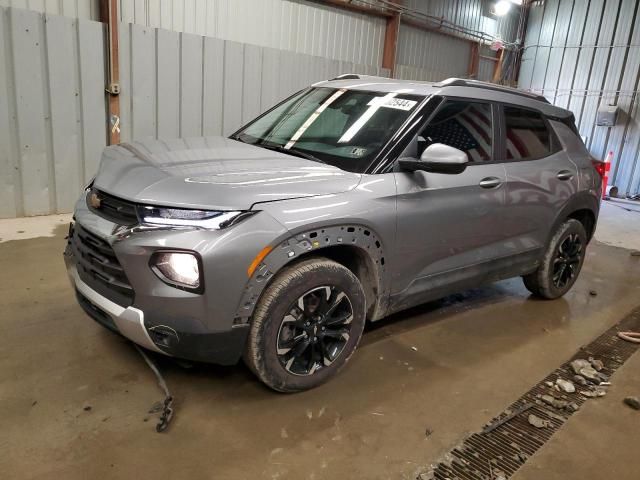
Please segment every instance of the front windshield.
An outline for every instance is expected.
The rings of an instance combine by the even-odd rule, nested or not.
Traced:
[[[233,138],[243,142],[266,148],[271,148],[324,162],[348,171],[362,173],[393,134],[398,130],[424,97],[395,92],[386,93],[321,87],[309,89],[299,93],[237,133]]]

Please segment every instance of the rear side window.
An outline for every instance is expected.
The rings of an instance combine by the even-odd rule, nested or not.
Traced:
[[[420,134],[422,146],[421,150],[434,143],[439,143],[451,146],[468,154],[469,161],[476,162],[490,161],[492,157],[492,125],[491,104],[452,100],[447,100],[443,106]]]
[[[506,135],[506,160],[522,160],[542,158],[554,153],[553,145],[555,142],[542,115],[536,112],[515,107],[504,106],[504,112]]]

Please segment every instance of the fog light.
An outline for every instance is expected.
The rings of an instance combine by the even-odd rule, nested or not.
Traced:
[[[152,259],[152,267],[156,273],[166,282],[178,287],[184,287],[191,290],[195,290],[201,288],[200,275],[200,263],[198,258],[193,253],[179,252],[157,252]]]

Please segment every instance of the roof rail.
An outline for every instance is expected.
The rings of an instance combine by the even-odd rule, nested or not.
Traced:
[[[514,88],[481,81],[457,78],[449,78],[433,85],[436,87],[458,86],[479,88],[513,94],[537,100],[548,104],[550,103],[544,96]]]
[[[347,74],[343,74],[331,79],[330,81],[339,80],[343,80],[360,79],[360,76],[356,74],[353,74],[349,73]]]

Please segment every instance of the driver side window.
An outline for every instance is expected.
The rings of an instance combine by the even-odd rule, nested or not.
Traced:
[[[439,143],[453,147],[466,153],[470,162],[484,162],[492,160],[493,128],[491,105],[487,103],[473,102],[458,100],[447,100],[434,117],[418,136],[418,157],[430,144]]]

